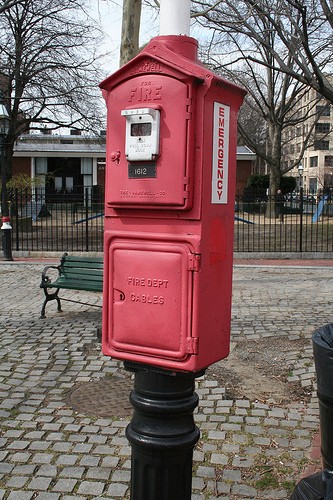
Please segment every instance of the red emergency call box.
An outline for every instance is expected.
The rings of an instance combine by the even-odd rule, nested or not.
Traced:
[[[237,114],[245,93],[242,89],[214,74],[197,61],[197,41],[188,36],[161,36],[153,39],[137,57],[101,83],[107,107],[104,270],[102,348],[104,354],[120,359],[181,371],[198,371],[227,356],[229,352],[231,311],[233,239],[236,163]]]

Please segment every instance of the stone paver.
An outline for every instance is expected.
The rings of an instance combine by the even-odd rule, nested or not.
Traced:
[[[66,395],[73,385],[111,375],[124,376],[122,364],[103,356],[95,334],[101,320],[101,311],[80,304],[64,303],[63,313],[57,314],[55,304],[49,304],[46,320],[39,319],[43,296],[38,286],[43,263],[0,262],[1,315],[0,320],[0,422],[2,432],[0,439],[0,500],[90,500],[94,498],[129,499],[130,449],[124,433],[131,416],[122,419],[82,414],[73,410],[66,402]],[[288,403],[246,398],[234,400],[228,397],[228,390],[215,380],[213,370],[197,381],[197,391],[200,401],[194,418],[201,431],[201,438],[194,452],[193,499],[286,499],[306,465],[318,465],[318,457],[310,457],[312,436],[318,432],[318,407],[315,392],[311,336],[315,329],[333,321],[333,311],[325,305],[331,302],[333,287],[331,268],[323,267],[309,268],[250,266],[236,266],[234,272],[232,343],[248,340],[260,346],[260,342],[267,339],[294,342],[305,339],[304,348],[285,353],[288,380],[308,388],[311,395],[308,401],[294,401],[292,397]],[[76,297],[79,292],[82,300],[98,302],[96,294],[72,291],[66,297]],[[284,481],[275,480],[280,475]]]

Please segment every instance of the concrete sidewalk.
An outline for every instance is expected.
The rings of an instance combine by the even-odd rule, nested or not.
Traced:
[[[130,450],[124,432],[132,413],[126,401],[132,382],[120,363],[103,356],[96,338],[96,331],[100,324],[100,310],[77,304],[63,302],[63,313],[57,314],[55,304],[48,304],[45,321],[39,319],[43,296],[38,284],[44,263],[27,261],[0,264],[1,315],[0,320],[0,417],[1,421],[0,452],[0,500],[80,500],[129,498]],[[332,267],[315,263],[311,266],[283,265],[280,260],[277,265],[235,264],[232,333],[232,344],[235,352],[243,347],[261,353],[266,362],[272,362],[272,373],[267,372],[267,379],[274,381],[276,368],[284,375],[285,385],[291,396],[280,400],[273,384],[271,394],[256,393],[250,377],[246,384],[239,384],[241,397],[230,397],[231,389],[223,384],[224,360],[211,367],[197,385],[200,402],[195,418],[202,434],[194,454],[193,499],[247,500],[252,499],[287,499],[306,467],[319,468],[318,456],[311,457],[313,438],[318,432],[318,407],[315,392],[311,335],[315,329],[333,321],[332,298],[333,294]],[[73,291],[65,294],[95,303],[101,303],[100,295]],[[277,346],[275,358],[267,358],[270,345]],[[122,394],[119,385],[127,389]]]

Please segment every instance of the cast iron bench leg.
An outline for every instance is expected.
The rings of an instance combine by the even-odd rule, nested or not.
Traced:
[[[42,307],[41,314],[40,318],[42,319],[46,318],[45,313],[46,306],[49,301],[56,300],[57,302],[57,308],[58,312],[61,312],[62,311],[61,306],[61,302],[59,296],[58,298],[59,289],[55,289],[57,290],[53,293],[48,293],[47,289],[45,288],[43,288],[45,296],[45,299]]]

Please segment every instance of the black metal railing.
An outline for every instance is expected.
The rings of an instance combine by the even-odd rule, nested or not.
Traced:
[[[280,198],[273,196],[255,196],[252,192],[252,196],[237,194],[235,207],[236,211],[235,226],[234,248],[235,252],[276,252],[280,253],[295,252],[333,252],[332,230],[333,226],[333,206],[329,195],[323,195],[316,197],[305,193],[302,198],[296,194],[285,195],[283,202]]]
[[[27,191],[16,191],[11,193],[12,249],[18,251],[64,251],[103,252],[104,212],[104,194],[88,187],[79,193],[48,194],[38,189],[32,193]],[[277,197],[237,194],[235,204],[235,223],[234,246],[235,252],[333,252],[333,205],[329,195],[317,197],[306,195],[301,199],[296,195],[287,195],[282,203]]]
[[[12,193],[11,198],[12,248],[17,251],[70,251],[99,252],[103,251],[104,211],[104,195],[100,192],[96,192],[90,188],[85,188],[81,193],[53,194],[47,194],[41,190],[37,190],[32,194],[27,191],[16,191]]]

